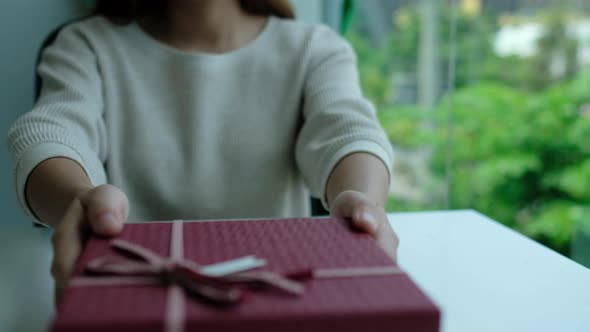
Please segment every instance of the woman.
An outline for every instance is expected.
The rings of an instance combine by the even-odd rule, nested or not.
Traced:
[[[97,4],[97,15],[66,27],[44,54],[39,70],[43,83],[41,97],[33,110],[20,118],[9,131],[9,144],[15,161],[16,187],[22,205],[38,222],[55,228],[53,273],[59,289],[67,279],[80,252],[83,235],[88,230],[110,237],[120,232],[125,221],[262,217],[292,217],[308,215],[308,192],[321,199],[334,216],[350,217],[354,225],[374,235],[394,258],[398,240],[388,224],[384,210],[392,160],[391,149],[370,105],[361,95],[353,52],[347,43],[327,28],[295,22],[289,2],[272,0],[172,0],[102,1]]]

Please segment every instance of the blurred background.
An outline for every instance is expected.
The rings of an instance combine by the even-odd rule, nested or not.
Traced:
[[[343,31],[358,53],[362,84],[366,95],[376,104],[381,122],[387,132],[397,154],[388,211],[448,209],[474,209],[590,267],[590,2],[579,0],[560,1],[538,0],[426,0],[412,1],[390,0],[351,1],[350,18]]]
[[[357,51],[362,84],[365,94],[377,107],[380,121],[387,132],[396,153],[395,169],[387,208],[389,212],[456,209],[474,209],[543,244],[590,267],[590,1],[584,0],[295,0],[299,18],[304,21],[325,23],[342,33]],[[0,2],[1,77],[0,82],[0,132],[3,138],[13,120],[32,107],[34,66],[39,46],[52,29],[61,23],[87,13],[91,1],[69,0],[23,0]],[[2,214],[0,225],[9,226],[29,222],[17,206],[8,154],[0,152],[0,207]]]

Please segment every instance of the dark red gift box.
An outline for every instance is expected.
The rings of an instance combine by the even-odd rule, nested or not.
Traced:
[[[379,332],[404,331],[429,332],[438,330],[440,314],[437,308],[404,272],[387,275],[318,279],[302,281],[305,288],[303,294],[296,296],[269,289],[248,290],[244,301],[232,306],[217,306],[183,292],[180,302],[184,306],[179,330],[221,332],[229,331],[252,332],[336,331],[340,332],[365,331]],[[395,268],[390,258],[381,250],[370,236],[354,231],[342,220],[330,218],[304,219],[207,221],[203,222],[185,222],[181,224],[182,253],[185,259],[206,265],[250,255],[265,259],[267,264],[260,269],[284,273],[309,269],[329,269],[383,267]],[[59,307],[57,317],[52,326],[53,332],[78,331],[169,331],[166,314],[172,304],[168,302],[170,286],[165,284],[121,284],[112,285],[71,285]],[[169,257],[174,223],[154,222],[126,225],[119,239],[142,246],[164,257]],[[116,255],[109,239],[92,238],[88,243],[80,259],[72,280],[87,278],[85,267],[96,258]],[[99,279],[105,276],[92,276]]]

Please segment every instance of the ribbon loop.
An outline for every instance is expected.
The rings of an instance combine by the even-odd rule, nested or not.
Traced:
[[[163,257],[152,251],[142,246],[120,239],[116,239],[111,242],[111,246],[117,251],[127,256],[134,258],[138,260],[144,261],[152,265],[158,266],[172,259],[165,257]]]
[[[118,239],[111,242],[112,247],[127,258],[99,257],[87,264],[86,271],[98,275],[133,276],[143,276],[152,277],[162,282],[177,284],[189,292],[219,304],[230,304],[240,302],[245,295],[239,286],[244,284],[261,283],[297,295],[302,293],[304,289],[303,285],[273,272],[268,271],[246,272],[241,271],[227,275],[206,275],[199,264],[188,260],[178,260],[162,256],[142,246]]]

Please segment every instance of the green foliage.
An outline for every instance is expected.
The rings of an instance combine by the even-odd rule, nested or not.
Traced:
[[[405,106],[392,107],[383,110],[378,113],[378,117],[390,140],[394,145],[406,148],[417,148],[429,144],[434,137],[431,131],[422,130],[426,122],[430,121],[432,117],[432,112],[426,109],[413,105],[403,105]]]
[[[581,112],[590,100],[590,96],[584,88],[590,86],[590,70],[579,75],[575,80],[557,85],[538,94],[529,94],[501,85],[484,83],[471,86],[457,91],[454,98],[453,156],[453,183],[451,193],[452,208],[474,208],[542,242],[563,253],[568,253],[575,223],[584,207],[590,205],[590,152],[587,141],[590,134],[590,117]],[[446,133],[442,125],[436,136],[431,138],[430,144],[434,146],[433,173],[442,179],[445,175],[446,152],[444,148]],[[447,110],[447,101],[443,99],[436,113],[428,113],[439,121]],[[421,131],[420,122],[415,122],[413,129]]]
[[[572,240],[580,230],[576,228],[590,220],[590,69],[580,72],[573,61],[578,45],[567,36],[565,26],[567,13],[559,6],[540,14],[547,27],[546,32],[537,45],[540,51],[533,58],[501,57],[494,54],[491,43],[498,19],[490,12],[475,17],[460,13],[457,23],[457,75],[454,83],[457,90],[453,97],[452,157],[451,208],[473,208],[563,253],[569,253]],[[379,118],[394,146],[406,150],[425,150],[431,153],[431,170],[433,177],[426,185],[431,196],[423,201],[405,201],[391,197],[387,209],[408,211],[441,208],[440,185],[446,178],[447,144],[447,120],[449,99],[445,96],[434,109],[398,104],[393,77],[415,77],[419,55],[421,20],[416,4],[395,11],[393,30],[377,45],[362,37],[363,31],[352,29],[347,36],[358,53],[361,82],[366,95],[377,105]],[[439,50],[441,72],[444,76],[451,44],[448,39],[451,15],[447,6],[442,6],[440,11]],[[565,72],[559,77],[551,76],[549,64],[558,52],[565,58]],[[584,237],[590,239],[589,229]]]
[[[526,219],[520,229],[523,233],[563,253],[568,254],[570,250],[570,244],[576,223],[583,210],[583,206],[577,205],[569,201],[553,201],[543,205],[533,215],[529,215],[521,218]]]
[[[346,35],[358,55],[358,63],[361,74],[361,83],[368,98],[374,102],[380,111],[397,102],[394,89],[392,85],[393,78],[396,74],[415,79],[418,63],[422,21],[417,6],[411,5],[398,10],[394,18],[394,27],[383,39],[379,45],[372,44],[364,35],[362,31],[351,29]],[[479,67],[481,62],[492,55],[491,36],[485,36],[485,32],[494,28],[493,18],[487,15],[477,17],[461,14],[458,18],[458,34],[456,60],[458,64],[455,83],[458,88],[478,80],[480,73]],[[449,62],[450,47],[449,30],[452,15],[448,7],[442,6],[440,10],[440,20],[438,37],[439,41],[439,67],[443,75]]]
[[[526,116],[526,98],[520,93],[504,86],[492,84],[479,84],[457,91],[454,102],[454,119],[456,124],[453,130],[452,140],[453,144],[453,185],[451,193],[451,201],[454,208],[472,207],[505,222],[510,226],[514,226],[515,203],[524,200],[528,193],[526,186],[515,185],[530,174],[539,170],[541,161],[535,153],[521,148],[526,140],[526,134],[522,129],[529,121]],[[433,167],[436,175],[443,176],[445,171],[446,151],[439,147],[433,161]],[[433,144],[439,146],[446,143],[445,133],[441,131]],[[438,114],[445,114],[447,102],[443,102]]]
[[[497,56],[490,52],[481,60],[479,73],[481,81],[496,82],[527,92],[533,92],[545,89],[559,81],[573,78],[578,71],[577,63],[578,43],[567,31],[567,21],[570,16],[565,2],[556,2],[547,11],[539,15],[545,26],[545,34],[537,42],[538,52],[530,58],[524,58],[516,56],[502,57]],[[564,72],[556,75],[550,69],[557,55],[564,63]]]
[[[579,207],[574,211],[574,235],[571,247],[571,257],[578,262],[590,268],[590,205]]]
[[[368,99],[375,103],[378,109],[388,104],[390,88],[389,75],[383,73],[389,73],[389,64],[387,56],[383,49],[376,49],[361,37],[357,34],[350,34],[348,38],[350,42],[353,46],[357,55],[361,82],[361,85],[365,94]]]
[[[544,179],[544,183],[547,187],[554,188],[563,192],[575,199],[580,200],[584,200],[590,196],[590,158],[580,163],[558,170],[552,174],[548,174]]]

